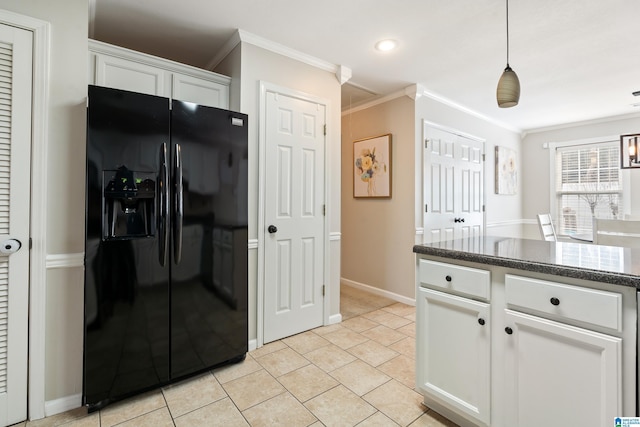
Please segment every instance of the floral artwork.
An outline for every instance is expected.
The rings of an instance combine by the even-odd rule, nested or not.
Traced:
[[[495,146],[495,163],[496,167],[495,174],[495,193],[498,194],[512,195],[516,194],[517,186],[517,176],[518,172],[516,160],[518,156],[514,150],[505,147]]]
[[[354,142],[354,197],[378,197],[387,198],[391,197],[391,177],[390,164],[391,134],[381,136],[362,140]]]

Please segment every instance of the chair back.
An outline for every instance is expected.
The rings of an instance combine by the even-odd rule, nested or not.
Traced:
[[[546,241],[556,241],[556,234],[550,214],[538,214],[537,216],[542,239]]]
[[[629,220],[603,219],[593,218],[593,240],[595,244],[611,246],[632,247],[640,247],[640,220]]]

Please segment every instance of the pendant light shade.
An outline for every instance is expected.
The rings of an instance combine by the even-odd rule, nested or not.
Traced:
[[[520,95],[520,83],[518,77],[509,65],[509,25],[508,0],[506,0],[506,19],[507,41],[507,64],[505,69],[499,80],[496,92],[497,103],[500,108],[507,108],[515,106],[518,104]]]
[[[518,105],[520,94],[520,83],[517,75],[508,64],[499,80],[496,93],[497,101],[499,107],[504,108],[512,107]]]

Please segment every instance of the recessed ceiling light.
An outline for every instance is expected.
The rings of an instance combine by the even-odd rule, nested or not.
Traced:
[[[375,48],[380,51],[388,51],[392,50],[397,46],[397,42],[394,40],[390,39],[386,39],[380,41],[376,43]]]

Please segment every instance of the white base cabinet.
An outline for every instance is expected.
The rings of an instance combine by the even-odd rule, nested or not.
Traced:
[[[111,45],[93,40],[89,40],[89,83],[94,85],[165,97],[198,104],[225,109],[229,109],[229,94],[230,78],[219,74],[116,46]]]
[[[417,390],[423,394],[425,404],[462,426],[527,427],[575,425],[599,427],[613,424],[614,417],[637,417],[637,300],[635,288],[554,276],[461,261],[441,262],[441,258],[419,255],[417,259],[416,370]]]
[[[421,361],[416,368],[418,388],[436,400],[489,426],[490,416],[490,309],[489,304],[420,287],[418,291],[417,349]]]
[[[580,425],[597,427],[612,425],[614,418],[622,413],[622,383],[621,372],[622,339],[509,310],[505,310],[505,322],[507,330],[505,375],[506,397],[505,425],[525,427]]]

